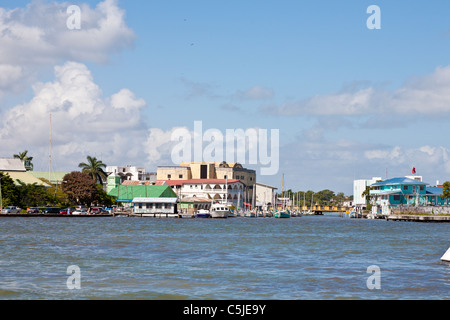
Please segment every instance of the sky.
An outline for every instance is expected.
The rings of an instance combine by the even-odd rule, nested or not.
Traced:
[[[270,145],[265,147],[276,169],[269,174],[260,174],[268,165],[261,156],[255,161],[250,160],[250,145],[244,150],[248,155],[241,164],[257,171],[257,181],[280,188],[284,174],[284,189],[321,191],[327,189],[352,195],[354,179],[389,178],[410,175],[413,167],[430,186],[450,180],[449,142],[450,94],[450,2],[444,0],[424,1],[307,0],[255,1],[168,0],[162,1],[115,0],[70,2],[41,0],[37,1],[0,1],[0,157],[9,157],[25,150],[32,156],[35,170],[47,172],[51,153],[51,171],[75,171],[88,155],[96,157],[108,165],[144,166],[149,173],[159,166],[175,165],[173,153],[179,143],[172,138],[181,130],[186,134],[183,141],[196,138],[195,123],[201,122],[203,133],[211,130],[224,136],[228,130],[266,132]],[[367,9],[373,5],[379,6],[379,16]],[[379,23],[380,29],[368,28],[368,21]],[[203,151],[213,140],[205,140],[201,146]],[[260,138],[256,143],[259,150],[265,150]],[[66,11],[74,4],[80,11]]]

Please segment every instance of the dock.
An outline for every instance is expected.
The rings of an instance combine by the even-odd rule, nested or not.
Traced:
[[[417,222],[450,222],[450,215],[443,216],[441,215],[388,215],[387,217],[386,215],[386,220],[391,221],[398,221]]]

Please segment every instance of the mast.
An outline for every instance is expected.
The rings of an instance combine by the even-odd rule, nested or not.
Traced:
[[[282,175],[282,188],[281,192],[282,210],[284,210],[284,192],[283,194],[284,190],[283,192],[284,184],[284,172]]]
[[[50,182],[51,163],[51,114],[50,112],[49,119],[50,124],[49,129],[49,154],[48,171],[48,177]]]

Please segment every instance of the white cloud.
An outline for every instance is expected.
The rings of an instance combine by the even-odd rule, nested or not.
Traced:
[[[67,19],[71,16],[65,11],[73,3],[65,2],[47,2],[34,0],[24,8],[18,8],[10,10],[0,8],[0,71],[6,71],[8,75],[0,76],[0,93],[10,91],[11,87],[16,86],[20,83],[33,81],[33,76],[39,69],[49,67],[67,60],[82,62],[86,61],[97,62],[106,62],[112,54],[116,53],[132,45],[135,37],[134,32],[126,24],[124,18],[124,11],[118,7],[116,0],[106,0],[98,4],[95,8],[91,8],[86,4],[80,4],[81,14],[81,29],[70,30],[67,26]]]
[[[382,115],[386,114],[393,115],[430,115],[432,116],[446,114],[450,113],[450,66],[436,68],[432,73],[427,75],[414,77],[403,84],[403,86],[392,92],[372,87],[356,90],[358,91],[347,91],[315,96],[303,101],[297,101],[286,103],[280,106],[271,106],[265,109],[266,112],[284,115],[316,115],[320,116],[329,115],[361,116],[362,115]]]
[[[272,98],[274,96],[274,92],[272,89],[263,87],[258,85],[244,91],[239,91],[238,90],[237,95],[240,99],[249,100],[263,100]]]
[[[50,113],[52,122],[52,141],[55,162],[64,167],[74,169],[88,155],[93,155],[121,163],[136,159],[142,156],[143,144],[148,134],[147,126],[142,120],[141,111],[146,105],[144,100],[136,98],[130,90],[123,89],[110,97],[103,98],[102,91],[94,81],[91,73],[85,65],[77,62],[68,62],[63,65],[55,67],[55,81],[37,84],[33,87],[34,96],[30,101],[12,108],[4,112],[0,122],[0,144],[2,148],[2,157],[27,149],[37,157],[45,158],[48,153],[48,146],[50,126]]]
[[[390,148],[380,149],[374,149],[365,151],[364,156],[366,159],[373,163],[375,162],[382,166],[390,167],[392,172],[397,172],[401,177],[401,173],[406,174],[414,167],[417,169],[418,173],[427,177],[433,177],[439,174],[438,178],[441,178],[450,174],[450,163],[448,155],[450,150],[442,146],[434,146],[426,145],[421,147],[411,148],[407,148],[399,146],[395,146]]]

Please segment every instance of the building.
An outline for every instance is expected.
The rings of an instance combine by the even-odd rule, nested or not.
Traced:
[[[50,187],[50,185],[37,178],[31,174],[31,171],[27,171],[24,164],[22,160],[13,158],[0,158],[0,172],[9,176],[13,180],[16,185],[20,186],[20,182],[27,184],[32,184],[36,183],[37,185],[46,187]]]
[[[156,184],[169,185],[182,203],[183,203],[197,199],[206,200],[211,203],[214,202],[226,203],[231,206],[235,206],[237,208],[243,208],[251,205],[244,200],[244,193],[245,186],[242,182],[236,179],[192,179],[188,180],[175,180],[157,181]]]
[[[260,183],[256,183],[255,186],[255,197],[256,195],[255,203],[256,207],[257,207],[261,210],[266,210],[270,207],[274,205],[275,190],[278,188],[267,185]]]
[[[157,181],[178,181],[195,180],[208,179],[212,180],[216,179],[223,180],[239,180],[243,185],[243,202],[253,205],[254,203],[254,190],[256,182],[256,171],[254,170],[244,168],[241,164],[237,163],[215,162],[197,162],[183,162],[178,166],[161,166],[157,168]]]
[[[36,178],[40,179],[44,179],[48,180],[51,184],[56,185],[61,185],[62,181],[64,180],[64,176],[70,172],[56,172],[36,171],[28,171],[28,173]]]
[[[434,206],[447,205],[448,200],[443,197],[443,187],[431,187],[426,183],[421,181],[421,177],[414,179],[410,177],[399,177],[377,182],[371,185],[370,195],[372,206],[372,213],[386,215],[390,214],[392,208],[402,206],[407,207],[430,206]]]
[[[144,216],[162,217],[163,216],[167,217],[172,216],[178,216],[177,201],[177,197],[147,197],[143,198],[135,198],[132,200],[133,206],[133,213],[138,214]]]
[[[105,171],[108,176],[120,177],[121,182],[127,181],[149,181],[151,182],[156,180],[156,173],[147,173],[144,167],[131,166],[130,165],[126,166],[107,166]]]
[[[116,187],[120,185],[134,184],[138,185],[153,184],[156,180],[156,173],[152,172],[146,172],[145,168],[141,167],[131,166],[107,166],[105,171],[107,175],[106,190],[107,194],[111,191]]]
[[[353,185],[353,204],[354,206],[362,209],[366,208],[367,201],[365,195],[363,194],[366,190],[366,188],[379,181],[383,181],[381,177],[374,177],[371,179],[364,179],[354,180]]]
[[[135,198],[177,198],[177,195],[173,191],[171,187],[167,185],[119,185],[114,188],[108,192],[108,195],[115,197],[117,202],[128,203],[132,203]]]

